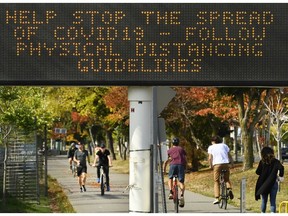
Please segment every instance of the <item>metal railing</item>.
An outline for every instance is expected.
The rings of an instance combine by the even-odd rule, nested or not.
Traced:
[[[24,201],[35,202],[40,203],[40,181],[44,179],[45,177],[44,167],[45,163],[45,158],[43,154],[39,154],[37,145],[36,138],[33,134],[29,136],[19,135],[19,134],[15,137],[10,138],[8,142],[7,155],[6,169],[5,190],[5,197],[10,196]],[[0,151],[0,199],[4,198],[3,197],[3,192],[4,164],[5,148],[1,146]]]

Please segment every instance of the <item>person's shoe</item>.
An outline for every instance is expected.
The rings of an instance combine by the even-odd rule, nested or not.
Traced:
[[[231,200],[235,197],[234,196],[232,190],[230,190],[229,189],[228,194]]]
[[[97,183],[100,183],[100,178],[98,178],[96,179]]]
[[[82,185],[82,187],[84,191],[85,193],[86,191],[85,185]]]
[[[110,191],[110,186],[107,186],[107,191]]]
[[[82,187],[80,187],[80,192],[83,192]]]
[[[183,208],[185,203],[184,198],[184,196],[181,196],[179,200],[179,207]]]
[[[218,204],[220,202],[219,199],[220,198],[216,198],[213,202],[213,204]]]
[[[168,199],[171,199],[169,200],[173,199],[173,194],[171,192],[168,197]]]

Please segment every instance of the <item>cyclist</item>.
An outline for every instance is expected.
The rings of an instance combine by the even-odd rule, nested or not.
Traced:
[[[184,207],[185,202],[184,201],[184,196],[185,186],[184,182],[185,178],[185,170],[187,161],[186,158],[186,154],[185,150],[181,147],[179,146],[180,140],[179,142],[179,138],[176,137],[172,139],[172,146],[167,152],[168,156],[168,160],[165,161],[163,167],[164,165],[163,170],[165,174],[166,172],[166,167],[169,162],[170,164],[169,173],[169,177],[168,186],[170,191],[168,199],[173,199],[172,185],[173,183],[173,175],[177,175],[178,177],[181,193],[179,201],[179,207]]]
[[[75,151],[77,150],[76,144],[73,142],[72,142],[67,154],[70,167],[70,170],[72,170],[72,163]]]
[[[79,142],[78,147],[79,147],[75,152],[74,156],[74,160],[77,164],[77,172],[78,180],[80,187],[80,192],[86,191],[85,182],[86,184],[87,166],[87,159],[90,166],[90,158],[87,150],[85,150],[84,144],[81,142]]]
[[[219,200],[220,192],[220,187],[219,180],[221,172],[221,170],[227,170],[224,175],[224,179],[226,183],[228,192],[230,199],[233,199],[234,197],[232,190],[232,186],[229,178],[230,174],[229,162],[233,167],[233,160],[231,155],[229,151],[230,151],[229,147],[224,143],[222,142],[222,138],[219,136],[213,136],[211,139],[212,146],[211,144],[208,148],[209,159],[208,157],[208,159],[210,166],[211,169],[213,169],[214,177],[214,191],[215,199],[212,204],[217,204],[221,201]]]
[[[98,150],[95,154],[94,162],[92,166],[96,166],[96,162],[98,161],[97,170],[97,180],[98,184],[100,181],[99,176],[100,178],[100,167],[103,166],[103,169],[106,175],[106,177],[107,191],[111,191],[110,190],[109,166],[111,167],[112,165],[112,161],[110,156],[110,152],[106,147],[104,143],[101,143],[100,146],[100,150]]]

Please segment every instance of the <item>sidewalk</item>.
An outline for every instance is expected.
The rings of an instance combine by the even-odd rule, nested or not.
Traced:
[[[95,183],[96,175],[96,170],[92,167],[88,167],[88,176],[86,186],[87,191],[80,194],[80,189],[78,184],[77,177],[74,178],[68,168],[68,159],[62,155],[60,156],[52,156],[48,157],[48,173],[51,177],[56,178],[64,190],[72,206],[77,213],[129,213],[129,191],[125,189],[129,183],[129,176],[126,174],[119,174],[113,173],[113,166],[110,171],[110,177],[111,181],[110,183],[111,191],[102,196],[100,194],[99,184]],[[184,208],[179,208],[179,213],[240,213],[239,208],[228,205],[226,210],[218,208],[218,205],[213,205],[212,203],[214,199],[212,197],[208,197],[188,191],[185,191],[185,204]],[[166,199],[167,205],[167,213],[173,213],[173,201]],[[162,213],[161,195],[159,193],[159,213]],[[165,191],[166,195],[168,195],[168,191]]]

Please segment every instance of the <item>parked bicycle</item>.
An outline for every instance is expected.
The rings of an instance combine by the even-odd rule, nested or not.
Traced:
[[[224,176],[227,171],[228,170],[221,170],[220,179],[219,177],[220,189],[220,199],[218,204],[219,208],[222,208],[227,209],[227,205],[229,197],[229,196],[226,184],[224,177]]]
[[[172,188],[173,196],[174,207],[175,213],[178,213],[179,211],[179,194],[178,181],[178,177],[177,175],[173,175],[173,184]]]

